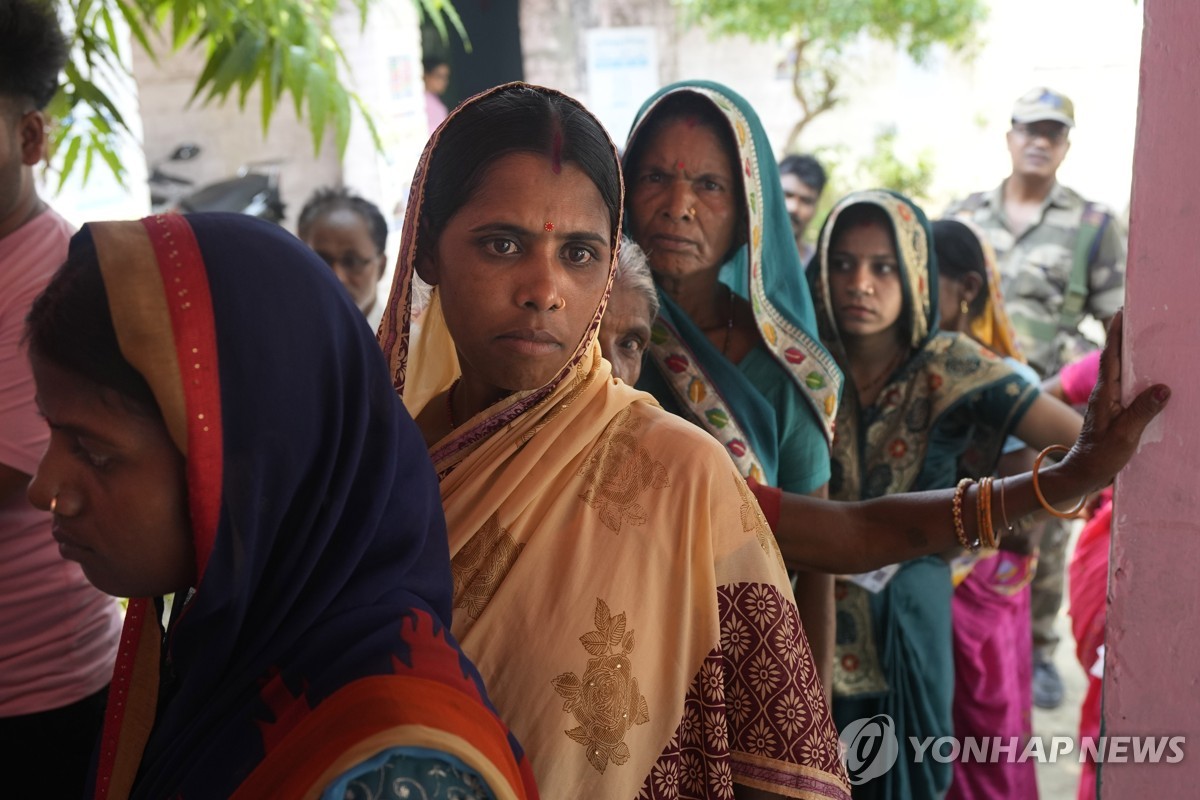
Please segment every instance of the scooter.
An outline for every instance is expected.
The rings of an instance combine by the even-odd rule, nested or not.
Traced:
[[[285,218],[285,206],[280,197],[279,182],[281,159],[246,163],[239,168],[237,176],[196,188],[193,180],[163,171],[161,162],[152,166],[148,180],[151,190],[151,206],[154,213],[218,211],[243,213],[278,223]],[[165,160],[172,163],[192,160],[202,151],[196,144],[181,144]]]

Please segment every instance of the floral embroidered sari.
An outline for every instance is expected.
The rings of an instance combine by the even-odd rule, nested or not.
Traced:
[[[830,494],[834,500],[861,500],[902,492],[953,487],[960,457],[970,442],[989,428],[1009,433],[1035,398],[1038,389],[1016,374],[1000,358],[963,335],[937,332],[937,282],[929,225],[920,209],[898,194],[875,190],[853,193],[835,205],[821,231],[816,260],[808,267],[823,337],[838,358],[846,358],[836,325],[829,288],[828,261],[834,228],[841,213],[863,202],[881,208],[889,221],[897,251],[904,301],[901,322],[910,333],[910,354],[887,380],[871,407],[862,407],[852,386],[848,387],[838,414]],[[834,685],[834,715],[840,729],[857,719],[885,713],[893,718],[901,747],[899,760],[887,774],[855,788],[855,797],[904,798],[939,798],[950,784],[951,766],[926,757],[919,763],[907,737],[952,736],[951,699],[954,684],[951,644],[951,581],[947,563],[938,556],[907,561],[881,591],[873,593],[849,581],[837,582],[837,633]]]
[[[666,413],[648,396],[614,380],[595,337],[609,292],[606,288],[584,336],[558,375],[545,386],[508,396],[461,425],[431,448],[447,517],[455,587],[452,631],[479,667],[502,716],[526,748],[543,796],[558,798],[732,798],[735,782],[802,798],[849,797],[834,731],[777,548],[753,498],[721,446],[688,422]],[[478,97],[458,109],[431,140],[415,177],[395,281],[379,335],[398,390],[415,412],[448,387],[460,371],[436,287],[416,345],[409,348],[410,295],[429,163],[444,133]],[[510,84],[492,92],[549,90]]]
[[[330,272],[299,240],[277,227],[243,215],[206,214],[87,224],[71,247],[95,246],[120,352],[152,389],[169,433],[186,458],[188,505],[199,582],[186,596],[177,596],[167,631],[160,628],[161,598],[131,598],[115,667],[95,780],[95,797],[317,798],[343,773],[382,753],[464,766],[501,798],[537,797],[527,760],[487,702],[477,673],[449,635],[450,576],[436,482],[417,430],[394,396],[387,372],[362,317]],[[287,285],[287,303],[276,302],[282,285]]]

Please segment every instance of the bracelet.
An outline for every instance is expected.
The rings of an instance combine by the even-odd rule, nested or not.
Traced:
[[[1001,494],[1001,506],[1005,532],[1012,533],[1014,529],[1007,516],[1005,501],[1005,478],[1001,478],[1000,484]]]
[[[976,541],[982,545],[984,541],[983,535],[984,525],[984,488],[986,477],[978,480],[976,492],[976,524],[977,528],[976,537]]]
[[[1069,452],[1070,448],[1064,445],[1051,445],[1040,452],[1035,460],[1032,472],[1032,482],[1036,497],[1046,512],[1058,518],[1067,519],[1075,518],[1085,505],[1087,501],[1087,496],[1082,497],[1076,507],[1069,511],[1063,512],[1052,507],[1045,498],[1039,486],[1038,474],[1041,463],[1047,454],[1057,451]]]
[[[980,526],[979,531],[979,537],[984,547],[995,549],[997,544],[991,510],[993,477],[988,476],[981,479],[978,494]]]
[[[963,495],[968,487],[975,482],[972,478],[963,478],[957,483],[952,501],[952,509],[955,532],[958,540],[963,548],[974,551],[978,549],[978,539],[974,546],[968,541],[966,534],[962,516]]]

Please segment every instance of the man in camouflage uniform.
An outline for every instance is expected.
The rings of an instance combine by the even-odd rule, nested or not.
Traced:
[[[997,255],[1005,303],[1026,358],[1043,379],[1056,373],[1080,346],[1079,324],[1086,313],[1105,323],[1123,304],[1126,249],[1120,228],[1109,210],[1088,201],[1056,180],[1057,171],[1070,148],[1069,133],[1075,124],[1073,103],[1062,94],[1039,86],[1024,95],[1016,102],[1007,139],[1013,171],[996,189],[972,195],[947,212],[969,218],[984,230]],[[1059,639],[1053,628],[1062,600],[1067,529],[1055,519],[1043,531],[1037,574],[1032,585],[1034,656],[1034,704],[1052,709],[1062,703],[1062,684],[1051,658]]]

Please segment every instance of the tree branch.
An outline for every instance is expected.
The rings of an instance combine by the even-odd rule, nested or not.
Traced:
[[[801,106],[802,116],[792,128],[786,141],[785,151],[790,152],[795,149],[801,133],[813,119],[835,107],[842,99],[837,95],[838,79],[837,75],[829,65],[822,69],[823,86],[815,97],[810,99],[807,95],[807,89],[802,78],[801,54],[808,41],[803,41],[793,50],[797,55],[793,70],[793,92]]]

